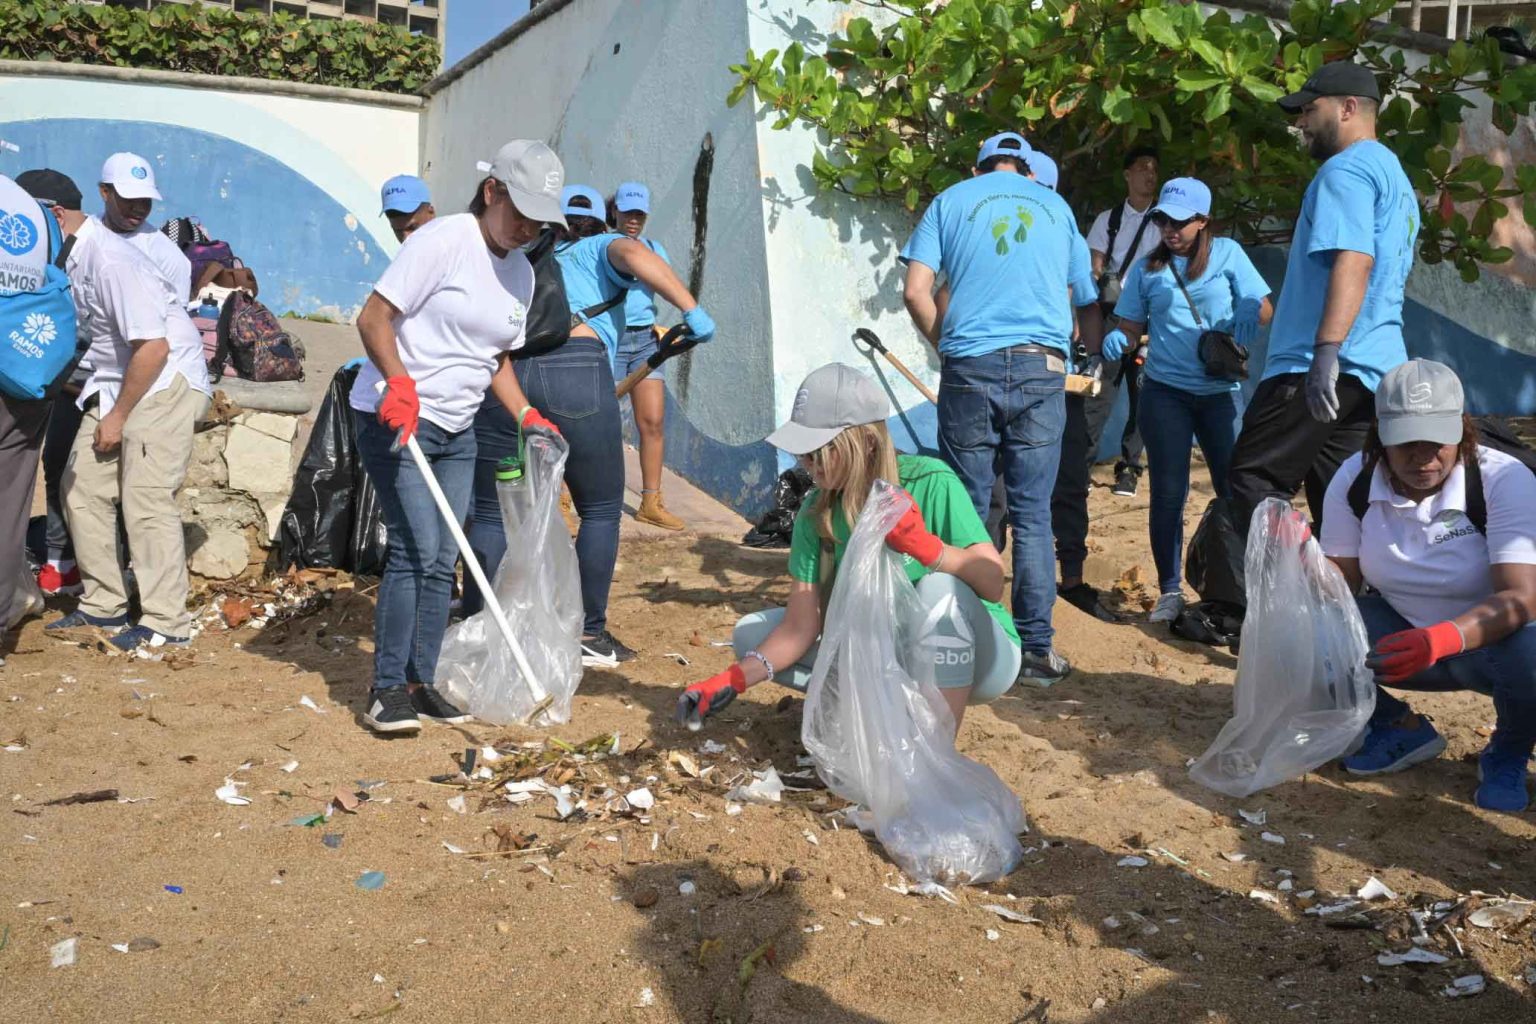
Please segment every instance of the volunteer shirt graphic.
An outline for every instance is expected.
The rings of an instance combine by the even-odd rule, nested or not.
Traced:
[[[43,211],[34,199],[8,178],[0,176],[0,296],[34,291],[42,284],[47,260],[47,228],[42,221]]]
[[[1019,344],[1040,344],[1067,353],[1073,325],[1066,294],[1070,285],[1075,303],[1093,302],[1097,297],[1086,244],[1066,203],[1058,194],[1023,176],[1006,171],[995,171],[952,185],[933,200],[901,254],[902,262],[916,261],[947,275],[952,295],[942,328],[941,355],[971,357]]]

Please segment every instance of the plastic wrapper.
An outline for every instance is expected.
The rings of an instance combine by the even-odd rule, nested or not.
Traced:
[[[341,569],[360,575],[381,575],[387,549],[387,533],[374,489],[357,455],[354,414],[349,404],[349,394],[360,364],[352,363],[339,369],[331,381],[294,479],[291,493],[282,515],[278,539],[280,567]]]
[[[911,504],[909,496],[879,480],[854,528],[833,588],[820,649],[807,692],[801,737],[829,789],[865,809],[853,818],[874,833],[892,859],[914,880],[945,885],[988,882],[1011,872],[1022,855],[1018,834],[1028,828],[1018,797],[990,769],[957,753],[954,720],[933,680],[934,650],[910,639],[919,635],[924,609],[896,554],[885,546],[885,536]]]
[[[1373,675],[1363,662],[1370,646],[1364,624],[1342,574],[1324,557],[1316,541],[1306,532],[1305,518],[1280,499],[1265,499],[1254,515],[1246,549],[1247,609],[1234,694],[1234,713],[1205,754],[1190,769],[1195,780],[1206,787],[1239,798],[1308,773],[1356,748],[1375,706],[1376,693]]]
[[[13,584],[8,622],[0,622],[0,633],[15,627],[26,617],[42,613],[45,609],[45,601],[33,571],[24,558]]]
[[[536,433],[526,435],[521,477],[514,480],[498,480],[497,487],[508,547],[493,582],[493,591],[537,680],[552,702],[537,716],[538,704],[488,608],[448,629],[438,661],[437,685],[451,698],[482,721],[502,725],[534,720],[533,724],[566,723],[570,718],[572,701],[582,675],[580,639],[583,616],[576,553],[559,508],[563,472],[569,450],[565,440]]]

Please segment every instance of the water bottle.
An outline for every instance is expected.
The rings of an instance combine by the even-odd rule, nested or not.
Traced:
[[[212,295],[208,294],[203,297],[196,314],[199,317],[213,319],[217,319],[220,312],[218,305],[214,301]]]

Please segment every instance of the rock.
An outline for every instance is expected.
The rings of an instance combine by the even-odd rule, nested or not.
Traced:
[[[141,936],[133,939],[127,944],[129,953],[149,951],[160,947],[160,943],[151,937],[145,936]]]
[[[227,439],[228,427],[216,426],[210,429],[198,432],[194,436],[192,451],[183,487],[188,489],[222,487],[228,483],[228,470],[224,460],[224,449]]]
[[[223,457],[229,469],[228,485],[232,488],[254,494],[287,495],[291,488],[290,464],[291,448],[288,443],[254,429],[242,422],[231,426]]]
[[[266,412],[246,412],[237,421],[242,425],[289,445],[293,440],[297,429],[298,421],[295,416]]]
[[[221,531],[205,537],[190,554],[189,571],[206,578],[225,579],[235,577],[245,570],[250,560],[249,546],[243,533]]]
[[[631,898],[631,904],[637,908],[643,909],[655,906],[659,899],[659,890],[652,886],[645,886],[635,892]]]

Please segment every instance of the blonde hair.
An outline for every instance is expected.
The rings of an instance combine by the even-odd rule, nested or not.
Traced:
[[[825,446],[812,454],[824,473],[833,459],[844,477],[839,485],[822,489],[812,511],[819,536],[825,541],[833,542],[832,516],[834,502],[840,497],[842,515],[850,528],[857,521],[875,480],[881,479],[900,487],[896,452],[886,424],[877,422],[847,427]]]

